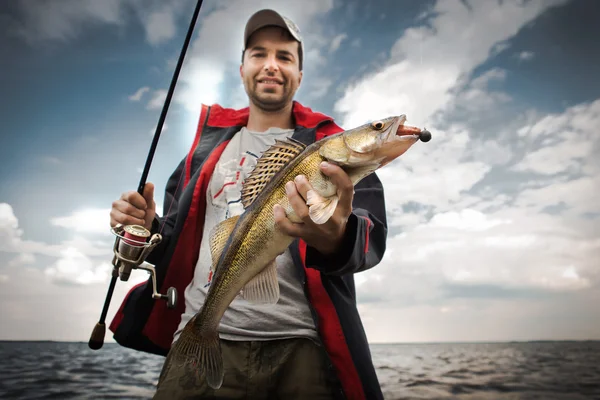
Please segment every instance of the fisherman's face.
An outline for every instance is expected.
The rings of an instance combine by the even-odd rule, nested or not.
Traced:
[[[302,78],[302,72],[299,68],[298,42],[285,35],[283,29],[276,27],[267,27],[256,32],[250,37],[240,70],[241,77],[246,91],[252,103],[263,110],[271,112],[281,110],[291,103],[296,92],[300,85]]]

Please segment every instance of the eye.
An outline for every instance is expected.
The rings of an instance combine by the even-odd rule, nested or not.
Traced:
[[[372,123],[372,127],[377,130],[381,130],[384,126],[384,123],[380,121],[376,121]]]

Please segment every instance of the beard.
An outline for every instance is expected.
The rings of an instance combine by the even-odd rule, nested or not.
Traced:
[[[269,112],[274,112],[283,110],[290,104],[293,98],[294,92],[290,87],[286,80],[281,87],[283,89],[281,93],[276,89],[266,89],[260,90],[257,88],[258,84],[254,79],[250,84],[246,86],[246,92],[251,102],[261,110]]]

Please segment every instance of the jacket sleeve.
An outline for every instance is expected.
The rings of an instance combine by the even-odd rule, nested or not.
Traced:
[[[355,192],[353,200],[353,210],[347,223],[345,236],[337,254],[329,256],[323,255],[308,245],[306,256],[306,265],[316,269],[325,274],[338,275],[361,272],[376,266],[382,259],[386,250],[387,229],[387,222],[383,187],[377,175],[373,173],[364,179],[355,186]]]
[[[179,164],[168,180],[166,185],[163,206],[163,212],[162,217],[156,216],[152,223],[151,234],[160,233],[162,237],[162,241],[156,246],[146,259],[150,263],[155,265],[160,263],[164,255],[170,241],[177,218],[180,196],[183,189],[183,184],[186,162],[186,157]]]

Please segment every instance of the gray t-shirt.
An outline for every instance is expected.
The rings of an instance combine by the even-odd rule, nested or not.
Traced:
[[[206,193],[206,216],[200,252],[193,279],[185,291],[185,309],[179,326],[174,336],[175,341],[188,321],[199,311],[207,293],[211,261],[209,238],[210,232],[215,225],[227,218],[241,214],[244,210],[240,200],[241,185],[255,165],[258,157],[278,139],[283,139],[292,135],[294,131],[272,128],[264,132],[252,132],[243,127],[230,141],[217,163]],[[239,296],[232,302],[222,318],[219,328],[220,338],[234,340],[266,340],[301,336],[316,339],[317,335],[300,279],[292,262],[289,249],[277,258],[277,267],[280,289],[280,297],[277,304],[271,305],[249,303]]]

